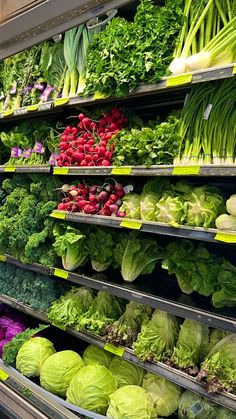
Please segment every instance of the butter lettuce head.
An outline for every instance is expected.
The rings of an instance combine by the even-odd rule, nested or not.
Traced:
[[[114,419],[152,419],[156,418],[155,410],[154,409],[153,404],[147,392],[141,387],[133,385],[128,385],[120,388],[112,394],[110,396],[110,403],[107,412],[107,417]]]
[[[83,359],[86,365],[99,364],[104,366],[109,369],[109,366],[114,356],[114,355],[109,352],[105,350],[100,349],[94,345],[89,345],[85,350],[83,354]]]
[[[156,221],[156,206],[158,202],[158,197],[152,193],[146,194],[143,193],[140,198],[140,215],[142,220],[149,221]]]
[[[56,353],[50,356],[44,363],[41,370],[40,377],[40,385],[47,390],[59,396],[64,397],[70,382],[75,373],[83,366],[83,361],[81,357],[75,352],[70,350],[64,350]]]
[[[98,364],[88,365],[79,370],[73,377],[71,381],[66,395],[67,397],[67,401],[80,407],[100,414],[105,415],[109,402],[109,395],[117,390],[117,382],[115,378],[111,372],[105,367]]]
[[[41,337],[34,337],[25,342],[21,347],[18,352],[16,360],[16,366],[17,370],[27,377],[38,377],[40,374],[43,365],[47,358],[54,354],[55,350],[52,342],[45,338]]]
[[[122,387],[128,385],[134,385],[141,386],[145,371],[144,369],[137,366],[136,365],[124,360],[123,359],[118,357],[114,357],[110,364],[109,369],[117,380],[118,384],[118,387]]]
[[[175,197],[167,194],[165,194],[158,202],[156,205],[156,221],[158,222],[167,223],[172,226],[177,226],[182,223],[184,216],[183,204],[183,200],[179,197]]]
[[[164,378],[154,374],[147,372],[143,380],[142,386],[148,393],[154,405],[155,410],[157,416],[166,417],[172,415],[178,408],[179,404],[179,400],[181,393],[181,388],[177,385],[169,381]]]
[[[120,207],[120,211],[125,212],[127,218],[136,219],[140,219],[140,199],[139,195],[135,194],[129,193],[122,198],[123,202],[122,206]]]

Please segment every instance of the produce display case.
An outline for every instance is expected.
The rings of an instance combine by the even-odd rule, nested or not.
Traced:
[[[156,310],[161,310],[176,318],[180,324],[185,319],[198,322],[212,330],[217,329],[236,336],[236,314],[234,300],[225,307],[212,305],[211,294],[183,293],[176,280],[161,268],[144,275],[132,282],[125,281],[115,265],[104,272],[97,272],[87,266],[66,269],[65,264],[57,259],[58,263],[29,262],[25,256],[16,257],[1,250],[0,265],[9,266],[32,274],[32,285],[42,277],[54,282],[66,292],[70,286],[90,288],[95,294],[103,292],[124,300],[128,303],[133,301]],[[231,62],[215,67],[162,77],[157,83],[143,83],[124,96],[107,96],[99,93],[69,97],[50,98],[46,101],[10,109],[2,109],[0,113],[0,133],[23,124],[39,123],[43,121],[53,121],[53,131],[59,133],[67,124],[74,124],[75,117],[81,112],[92,115],[91,121],[97,123],[98,109],[108,110],[112,107],[135,113],[146,121],[158,113],[165,116],[173,109],[177,112],[184,108],[190,94],[195,87],[236,78],[236,64]],[[96,181],[99,185],[110,180],[130,186],[137,186],[138,192],[148,178],[167,179],[174,183],[188,181],[195,187],[212,183],[223,190],[233,192],[235,185],[236,163],[206,164],[199,162],[192,164],[124,165],[77,166],[73,165],[59,166],[49,161],[42,164],[15,164],[9,163],[0,165],[0,175],[3,179],[26,178],[33,196],[34,180],[50,178],[48,188],[55,183],[53,192],[61,190],[56,184],[84,183],[86,187]],[[63,2],[55,0],[22,2],[18,10],[6,10],[6,2],[0,2],[1,20],[0,60],[54,37],[56,42],[65,31],[97,17],[105,19],[116,15],[127,18],[133,17],[139,2],[123,0],[89,2],[74,0]],[[230,409],[231,414],[236,415],[236,404],[235,381],[232,381],[232,391],[220,390],[209,391],[207,382],[199,378],[202,370],[197,373],[179,367],[168,357],[160,361],[148,358],[143,361],[129,345],[125,346],[120,343],[109,343],[104,336],[72,326],[61,327],[50,320],[50,309],[35,308],[33,303],[21,300],[19,296],[1,290],[0,277],[0,303],[23,314],[31,327],[40,322],[51,327],[41,334],[52,340],[59,350],[80,348],[80,354],[89,344],[106,351],[144,370],[169,381],[204,398],[215,406]],[[66,211],[53,207],[45,214],[45,220],[52,225],[66,225],[73,229],[80,229],[86,235],[89,228],[103,228],[115,235],[135,232],[160,243],[164,253],[169,243],[178,240],[189,240],[197,246],[202,246],[217,257],[235,265],[234,258],[236,239],[236,230],[222,230],[215,227],[206,227],[142,220],[138,218],[119,217],[112,213],[107,216],[103,214],[78,212],[73,210]],[[99,419],[109,417],[75,405],[40,387],[38,378],[31,380],[0,359],[0,411],[3,417],[50,418],[88,418]],[[46,235],[43,242],[51,244],[52,238]],[[166,2],[158,1],[154,3],[161,6]],[[177,410],[170,418],[178,417]],[[66,191],[61,199],[67,199]],[[39,196],[44,196],[40,187]],[[2,206],[7,201],[4,195]]]

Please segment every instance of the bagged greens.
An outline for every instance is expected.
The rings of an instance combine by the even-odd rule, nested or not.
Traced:
[[[201,370],[198,376],[199,380],[206,382],[208,390],[211,392],[213,392],[224,389],[227,390],[234,390],[235,392],[236,386],[236,334],[231,334],[226,336],[217,343],[210,351],[201,366]]]
[[[64,330],[69,326],[76,324],[77,318],[88,310],[93,302],[93,295],[92,290],[82,287],[78,288],[74,287],[63,296],[62,296],[57,300],[53,302],[48,311],[48,317],[51,323],[56,326]]]
[[[46,360],[49,357],[55,353],[55,350],[52,342],[45,338],[41,337],[33,337],[24,343],[19,350],[16,359],[16,369],[20,372],[27,377],[37,377],[40,375],[43,364]]]
[[[68,402],[72,403],[80,407],[100,414],[105,415],[109,402],[109,395],[114,392],[117,388],[117,382],[113,375],[107,368],[103,366],[98,364],[88,365],[82,368],[73,376],[66,394]]]
[[[142,387],[146,390],[150,397],[154,405],[156,415],[162,417],[162,416],[166,417],[172,415],[178,408],[179,404],[179,400],[181,393],[181,388],[177,385],[158,375],[147,372],[143,380]]]
[[[109,369],[112,373],[116,379],[118,384],[118,387],[122,387],[128,385],[134,385],[141,386],[145,371],[144,369],[137,366],[119,357],[114,357],[111,362],[109,368]]]
[[[140,275],[152,273],[154,269],[158,259],[162,259],[161,248],[157,244],[155,240],[147,238],[135,232],[130,232],[132,233],[124,235],[120,241],[117,245],[115,249],[115,258],[117,265],[121,267],[121,273],[124,280],[128,282],[132,282]]]
[[[158,309],[156,309],[153,314],[151,319],[146,325],[142,326],[141,332],[140,332],[136,341],[133,346],[135,355],[143,361],[148,360],[160,361],[172,353],[178,334],[178,324],[176,318],[172,315]]]
[[[153,405],[151,400],[147,392],[141,387],[133,385],[128,385],[120,388],[110,395],[110,403],[107,412],[107,418],[118,419],[155,419],[156,417]]]
[[[114,355],[109,352],[105,350],[100,349],[94,345],[90,344],[85,350],[83,354],[83,358],[85,365],[99,364],[104,366],[109,369],[109,366],[114,356]]]
[[[66,350],[57,352],[52,355],[46,359],[42,366],[40,373],[40,385],[45,389],[52,393],[62,397],[66,397],[66,392],[70,382],[75,373],[81,368],[83,367],[83,361],[81,357],[75,352],[70,350]]]
[[[137,336],[140,331],[142,325],[147,323],[151,315],[152,309],[150,306],[144,305],[134,301],[130,301],[126,306],[125,312],[121,316],[119,319],[112,324],[108,325],[105,330],[105,337],[106,341],[116,344],[120,344],[127,347],[131,347],[132,343],[136,340]]]
[[[179,335],[176,346],[173,353],[172,358],[173,362],[182,368],[188,368],[197,366],[204,358],[207,355],[209,342],[209,330],[208,326],[196,321],[188,319],[185,319],[183,323],[180,327]]]
[[[199,394],[192,393],[191,391],[185,391],[180,398],[179,404],[178,415],[178,419],[187,419],[185,418],[192,419],[214,419],[218,418],[217,413],[217,406],[206,398],[201,397]]]

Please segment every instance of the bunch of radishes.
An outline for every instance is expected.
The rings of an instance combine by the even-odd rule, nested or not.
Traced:
[[[79,183],[78,185],[72,185],[64,184],[61,189],[64,197],[63,198],[57,209],[62,211],[77,212],[81,212],[87,214],[94,214],[110,216],[125,217],[125,212],[118,211],[122,203],[122,198],[124,197],[125,193],[124,187],[119,183],[110,181],[111,182],[106,181],[102,186],[95,185],[88,186],[83,183]]]
[[[128,118],[126,118],[120,110],[113,108],[110,112],[106,112],[97,122],[87,117],[82,113],[78,114],[79,123],[74,126],[70,125],[67,126],[61,135],[60,140],[60,153],[57,159],[57,166],[110,166],[114,149],[114,144],[107,143],[120,132],[128,124]]]

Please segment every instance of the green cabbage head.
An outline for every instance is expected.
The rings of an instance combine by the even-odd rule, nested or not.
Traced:
[[[114,355],[107,351],[100,349],[94,345],[89,345],[85,350],[83,354],[83,359],[86,365],[97,364],[103,365],[108,369],[111,362]]]
[[[35,337],[26,341],[21,347],[17,355],[16,362],[16,369],[20,372],[25,376],[30,377],[38,377],[40,374],[42,366],[46,359],[55,353],[55,350],[52,342],[45,338],[41,337]]]
[[[82,359],[76,352],[69,350],[65,350],[56,353],[50,356],[44,363],[41,370],[40,377],[40,385],[47,390],[59,396],[65,397],[67,389],[72,378],[79,370],[84,364]]]
[[[157,416],[162,416],[166,417],[172,415],[178,408],[179,404],[179,400],[181,393],[181,388],[177,385],[169,381],[164,378],[154,374],[147,372],[144,378],[142,386],[148,393],[154,405]]]
[[[118,387],[122,387],[128,385],[134,385],[141,386],[145,371],[144,369],[137,366],[136,365],[122,359],[122,358],[118,357],[114,357],[112,361],[111,362],[109,369],[113,374],[117,380],[118,384]]]
[[[155,411],[151,400],[147,392],[141,387],[133,385],[128,385],[120,388],[112,394],[110,396],[110,402],[109,407],[107,411],[107,417],[114,419],[152,419],[156,418]]]
[[[109,402],[109,395],[114,392],[117,388],[117,382],[113,375],[107,368],[103,366],[98,364],[90,365],[84,367],[76,373],[73,377],[71,381],[66,395],[67,397],[67,401],[82,408],[104,415],[106,413]]]

